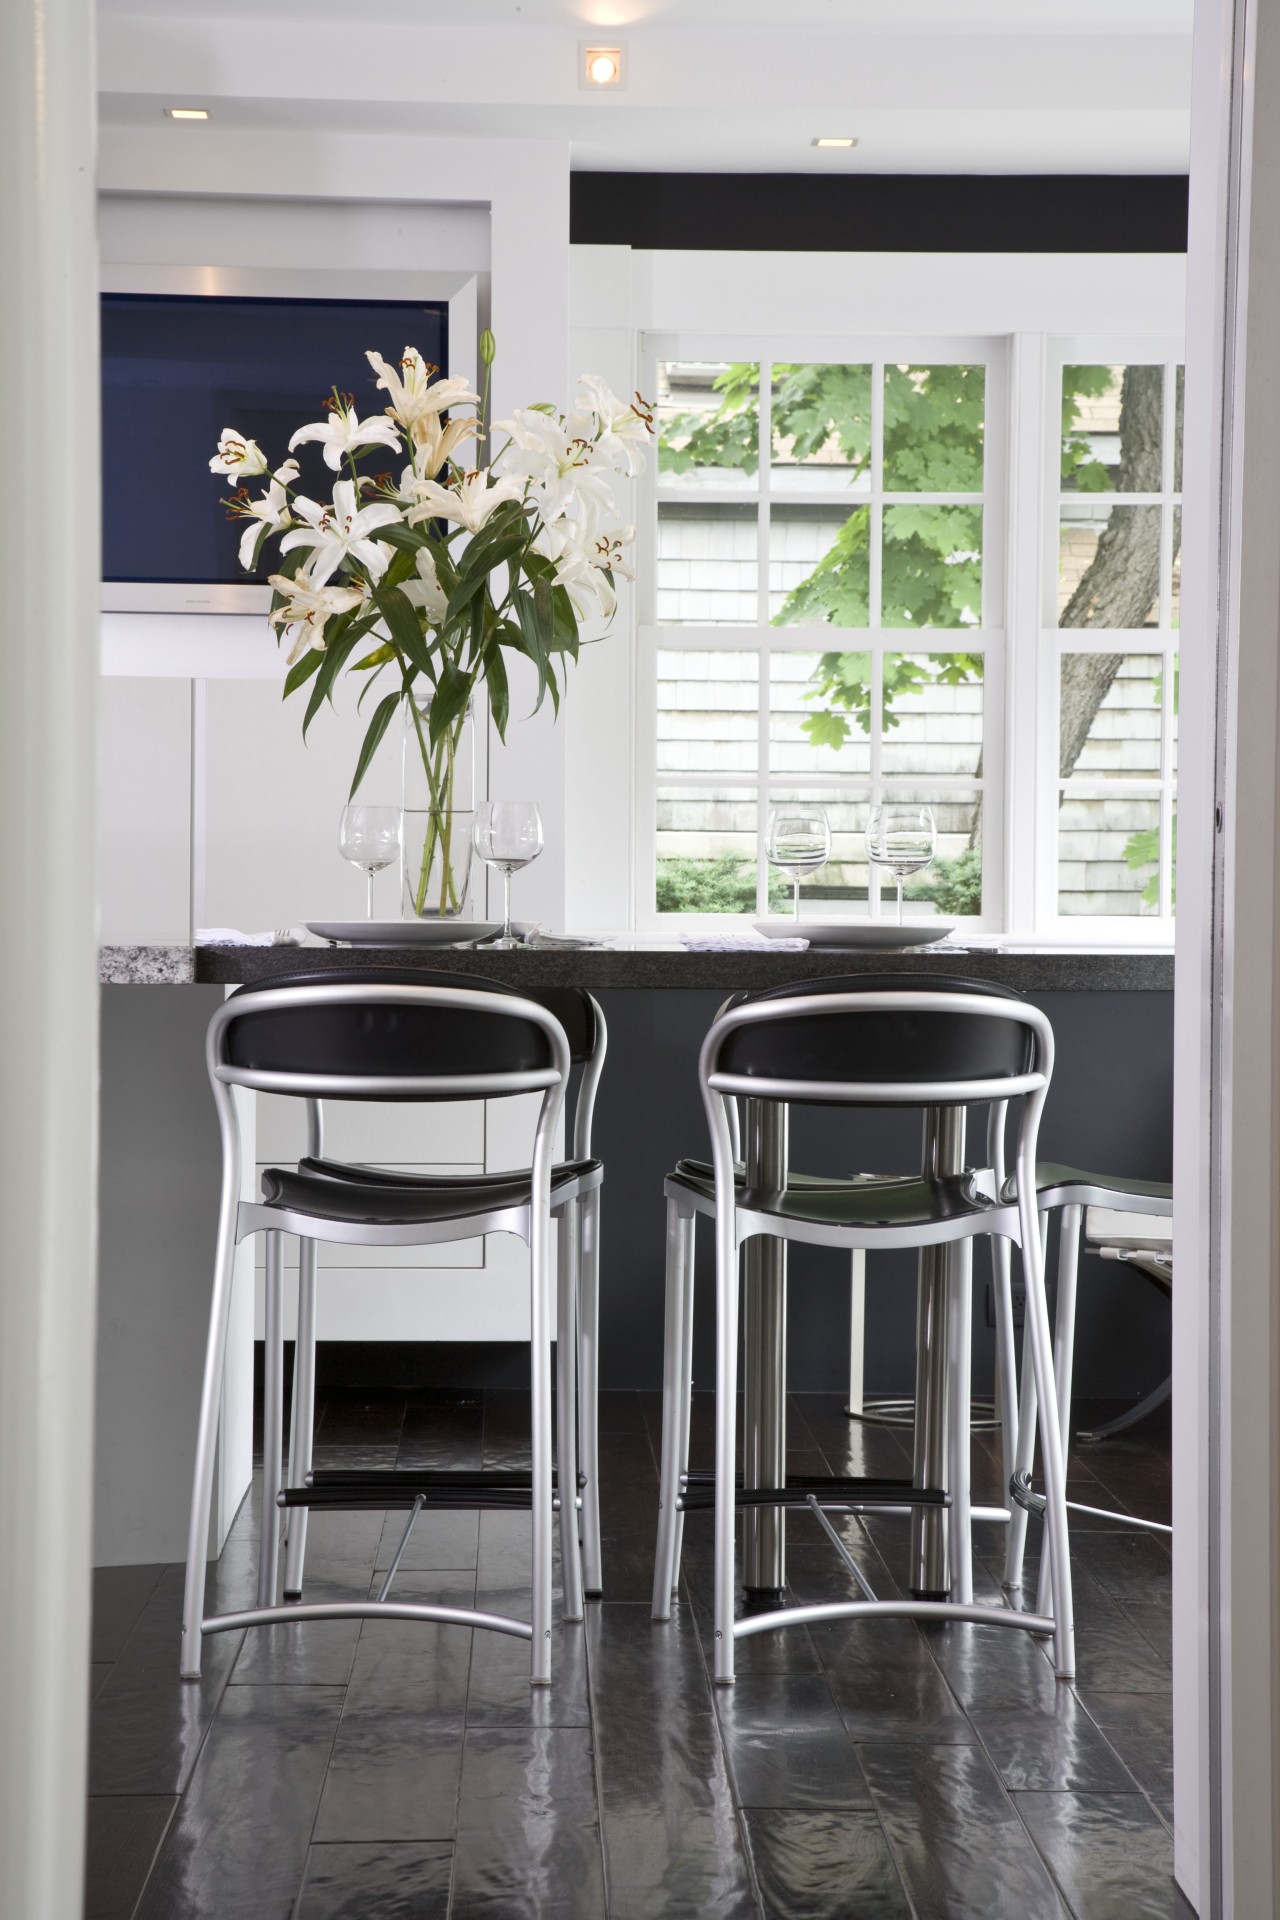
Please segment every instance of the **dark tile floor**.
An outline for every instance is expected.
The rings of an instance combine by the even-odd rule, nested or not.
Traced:
[[[606,1393],[602,1403],[606,1594],[582,1627],[557,1630],[554,1688],[530,1692],[524,1643],[455,1629],[387,1623],[330,1623],[208,1639],[203,1683],[184,1687],[176,1678],[181,1568],[104,1569],[97,1574],[86,1914],[96,1920],[403,1920],[796,1916],[1129,1920],[1186,1913],[1171,1884],[1169,1557],[1161,1537],[1090,1522],[1073,1530],[1080,1654],[1077,1687],[1057,1686],[1042,1646],[1019,1633],[881,1621],[762,1636],[741,1644],[738,1686],[718,1693],[709,1685],[710,1517],[689,1518],[681,1602],[668,1626],[653,1626],[648,1609],[656,1502],[657,1395]],[[416,1394],[328,1401],[320,1411],[318,1464],[509,1464],[521,1460],[528,1411],[517,1395]],[[397,1589],[405,1595],[524,1608],[528,1516],[448,1514],[420,1520]],[[1090,1503],[1167,1519],[1169,1430],[1158,1423],[1072,1456],[1074,1485]],[[790,1410],[794,1471],[901,1472],[907,1455],[899,1434],[854,1426],[831,1397],[796,1396]],[[395,1548],[401,1516],[314,1515],[307,1597],[365,1594]],[[851,1593],[851,1582],[807,1516],[789,1520],[789,1580],[803,1598]],[[884,1596],[905,1573],[906,1522],[841,1520],[849,1549]],[[251,1497],[209,1582],[220,1607],[251,1599],[255,1503]],[[995,1500],[998,1476],[990,1437],[975,1440],[975,1497]],[[1000,1536],[984,1527],[978,1541],[981,1588],[997,1592]],[[694,1464],[708,1463],[711,1407],[698,1396]]]

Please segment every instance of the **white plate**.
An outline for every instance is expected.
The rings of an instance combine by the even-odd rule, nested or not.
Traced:
[[[460,920],[424,920],[371,921],[306,923],[310,932],[327,940],[372,947],[451,946],[499,935],[502,923],[479,923]]]
[[[830,922],[819,922],[803,918],[781,917],[753,921],[754,929],[767,938],[775,939],[800,936],[808,939],[812,948],[836,948],[854,950],[902,950],[936,943],[952,931],[954,923],[939,919],[899,926],[890,920],[853,919]]]

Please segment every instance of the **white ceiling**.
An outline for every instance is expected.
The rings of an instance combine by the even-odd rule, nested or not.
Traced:
[[[505,136],[568,142],[575,169],[798,172],[1177,172],[1188,159],[1191,0],[462,0],[259,0],[99,0],[102,124],[156,127],[169,103],[207,105],[218,129],[423,133],[486,141]],[[599,94],[579,86],[581,46],[604,30],[626,45],[626,88]],[[855,134],[853,151],[814,150],[819,134]],[[207,129],[164,122],[175,140],[200,139]]]

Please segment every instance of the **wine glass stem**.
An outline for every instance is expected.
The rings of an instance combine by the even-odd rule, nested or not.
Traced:
[[[504,922],[501,938],[505,941],[512,939],[511,910],[510,900],[511,896],[511,873],[504,868],[503,872],[504,894]]]
[[[800,882],[799,876],[793,876],[793,918],[798,921],[799,916]]]
[[[366,872],[367,894],[367,919],[372,922],[373,916],[373,870],[369,868]]]
[[[895,875],[897,883],[897,923],[900,927],[903,922],[903,878],[901,874]]]

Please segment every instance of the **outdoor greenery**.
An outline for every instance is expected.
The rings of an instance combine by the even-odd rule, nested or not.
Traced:
[[[663,857],[657,861],[656,906],[660,913],[716,913],[755,914],[756,908],[756,876],[753,862],[739,854],[731,853],[705,858],[682,856]],[[781,876],[769,874],[768,901],[769,911],[783,911],[790,898],[790,889]]]
[[[908,900],[929,900],[935,904],[940,914],[957,917],[977,915],[981,911],[982,869],[981,848],[973,844],[955,858],[937,857],[927,871],[909,879],[903,890]]]

